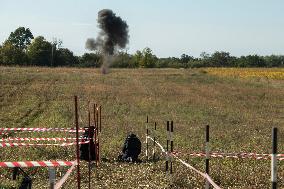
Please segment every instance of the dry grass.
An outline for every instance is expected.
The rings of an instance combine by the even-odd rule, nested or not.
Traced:
[[[88,99],[93,99],[103,105],[103,112],[102,155],[105,159],[99,168],[94,170],[92,183],[99,188],[165,188],[169,187],[165,178],[163,158],[155,164],[151,162],[145,162],[139,165],[120,164],[115,161],[127,132],[133,131],[144,141],[146,115],[149,115],[152,127],[154,121],[158,122],[159,142],[165,144],[165,121],[173,120],[175,124],[175,149],[190,152],[204,150],[204,126],[208,123],[211,127],[211,151],[232,152],[248,152],[269,153],[271,145],[271,127],[276,126],[280,127],[279,140],[279,152],[284,153],[283,140],[284,116],[284,80],[275,80],[269,77],[258,79],[240,79],[236,77],[219,77],[211,74],[210,70],[195,69],[191,70],[177,69],[121,69],[113,70],[107,75],[101,75],[97,69],[50,68],[16,68],[0,67],[0,127],[73,127],[73,95],[80,95],[80,126],[87,126],[86,112]],[[211,166],[212,178],[224,188],[270,188],[270,162],[266,160],[251,160],[211,159]],[[75,157],[74,148],[45,147],[47,148],[0,148],[0,161],[65,159],[72,161]],[[203,188],[204,180],[193,172],[175,162],[174,188]],[[25,169],[29,172],[38,171],[34,175],[34,188],[47,188],[48,177],[46,169]],[[10,180],[9,170],[0,168],[0,188],[6,186],[15,186],[19,183]],[[182,156],[182,158],[200,170],[204,170],[204,159]],[[279,186],[284,188],[284,165],[282,161],[279,165]],[[61,133],[33,134],[23,134],[19,136],[43,136],[50,137],[67,135]],[[63,188],[75,188],[75,176],[72,176]],[[60,168],[58,172],[64,172],[68,168]],[[86,187],[86,175],[82,185]],[[87,168],[81,169],[86,174]],[[144,154],[140,157],[145,160]]]

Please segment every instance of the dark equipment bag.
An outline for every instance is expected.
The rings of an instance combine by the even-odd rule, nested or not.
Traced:
[[[141,152],[141,143],[137,136],[136,135],[132,133],[133,134],[129,134],[125,140],[122,150],[122,154],[118,157],[119,161],[134,162],[139,162],[140,160],[139,161],[138,157]]]
[[[86,127],[85,130],[84,135],[83,133],[81,142],[88,141],[89,137],[91,139],[89,143],[83,144],[80,145],[80,159],[82,160],[89,161],[89,147],[90,149],[90,160],[92,161],[96,160],[96,144],[94,143],[93,136],[94,138],[95,127],[93,126],[90,127],[90,133],[89,131],[89,127]]]

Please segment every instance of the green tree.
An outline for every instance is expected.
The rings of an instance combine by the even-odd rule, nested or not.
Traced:
[[[3,64],[2,59],[2,45],[0,45],[0,65],[2,65]]]
[[[184,68],[188,68],[189,66],[190,61],[194,60],[194,57],[190,56],[186,54],[182,54],[180,60],[180,61],[182,65],[179,65]]]
[[[38,37],[36,37],[28,47],[27,52],[30,62],[31,65],[44,66],[51,66],[51,61],[52,45],[50,42],[46,41],[44,37],[40,36]]]
[[[28,60],[26,55],[25,52],[20,49],[16,47],[12,44],[10,42],[6,41],[1,48],[0,53],[0,64],[7,65],[27,65]]]
[[[237,65],[239,67],[265,67],[266,65],[264,58],[260,56],[256,55],[250,55],[246,56],[240,56],[242,57],[238,58],[236,66]]]
[[[78,58],[75,56],[74,56],[73,52],[66,48],[60,48],[56,50],[55,58],[54,63],[55,64],[51,66],[74,66],[78,64],[79,62]]]
[[[22,27],[18,27],[14,32],[11,32],[7,40],[9,43],[18,48],[22,50],[24,50],[28,47],[27,46],[31,44],[31,40],[34,38],[32,33],[31,32],[29,28]]]
[[[158,59],[157,58],[152,52],[152,50],[150,48],[146,47],[147,48],[143,49],[142,53],[142,57],[139,62],[140,67],[147,68],[151,68],[155,67],[155,64]]]
[[[272,55],[264,57],[265,63],[267,67],[283,67],[284,65],[284,56]]]
[[[210,60],[210,66],[215,67],[227,67],[231,65],[232,63],[233,57],[230,56],[230,53],[221,51],[222,52],[217,51],[211,55]]]
[[[97,53],[86,53],[82,55],[79,60],[80,64],[79,62],[80,67],[100,67],[102,64],[102,58],[101,54]]]

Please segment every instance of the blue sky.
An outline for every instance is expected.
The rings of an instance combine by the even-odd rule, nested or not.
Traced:
[[[158,57],[179,56],[184,53],[198,57],[202,51],[210,53],[217,51],[227,51],[236,56],[251,54],[269,55],[270,54],[284,54],[284,0],[175,0],[115,0],[0,0],[0,21],[1,25],[0,40],[1,43],[9,36],[10,32],[21,26],[29,27],[35,36],[42,35],[49,40],[56,38],[63,40],[63,46],[72,50],[77,56],[89,51],[85,50],[85,42],[87,38],[92,37],[96,38],[98,30],[96,20],[98,11],[104,8],[112,9],[118,16],[127,21],[130,31],[130,39],[128,47],[128,52],[133,53],[146,47],[150,47]]]

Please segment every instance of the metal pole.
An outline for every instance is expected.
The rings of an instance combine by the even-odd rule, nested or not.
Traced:
[[[100,163],[100,157],[101,159],[100,154],[100,139],[99,124],[99,111],[98,107],[100,106],[96,105],[96,112],[97,126],[97,136],[98,142],[97,140],[98,154],[98,163]]]
[[[50,189],[54,189],[56,177],[56,172],[54,167],[48,167],[49,177],[49,179]]]
[[[148,139],[149,132],[148,127],[149,120],[147,115],[146,126],[146,158],[148,161],[148,152],[149,148]]]
[[[95,102],[94,107],[94,124],[97,128],[97,105]]]
[[[88,166],[88,176],[89,178],[88,183],[89,181],[88,185],[89,183],[88,188],[90,189],[91,187],[91,183],[90,185],[91,181],[91,130],[90,115],[91,117],[90,112],[90,108],[88,105],[88,121],[89,119],[88,125],[89,123],[88,128],[88,138],[89,142],[88,149],[88,155],[89,159]]]
[[[95,155],[96,166],[98,166],[98,155],[99,151],[98,153],[97,142],[97,129],[94,125],[94,130],[95,128],[94,133],[94,140],[95,150],[95,154],[96,156]]]
[[[272,131],[272,148],[271,165],[271,175],[272,189],[277,189],[277,131],[278,131],[276,127],[274,127]]]
[[[94,120],[94,125],[96,128],[96,104],[93,104],[93,109],[94,113],[93,111],[94,116],[93,114],[94,118],[93,116]]]
[[[98,105],[96,103],[96,123],[98,130],[99,128],[99,123],[98,125],[99,121],[99,117],[98,114],[99,116],[98,111]]]
[[[173,121],[171,121],[171,125],[170,136],[170,144],[171,148],[170,163],[170,174],[174,173],[173,172],[173,168],[172,170],[173,167],[172,164],[172,160],[173,146]]]
[[[99,121],[100,125],[99,123],[100,131],[101,132],[102,127],[101,129],[102,125],[101,113],[102,107],[100,105],[99,109],[99,113],[100,123]]]
[[[167,121],[167,139],[166,154],[166,172],[168,172],[169,167],[169,163],[168,165],[169,161],[169,154],[168,156],[169,152],[169,121]]]
[[[154,128],[154,134],[153,147],[153,160],[155,163],[156,156],[156,152],[155,154],[156,148],[156,128],[157,124],[155,121]]]
[[[78,101],[77,96],[74,97],[75,103],[75,117],[76,133],[76,143],[77,159],[77,179],[78,189],[80,189],[80,161],[79,146],[79,131],[78,133],[79,129],[78,116]]]
[[[210,151],[209,146],[209,125],[206,125],[206,135],[205,140],[206,144],[205,145],[206,155],[205,164],[206,174],[210,175],[209,174],[209,149]],[[205,189],[209,189],[209,183],[207,179],[206,178]]]

